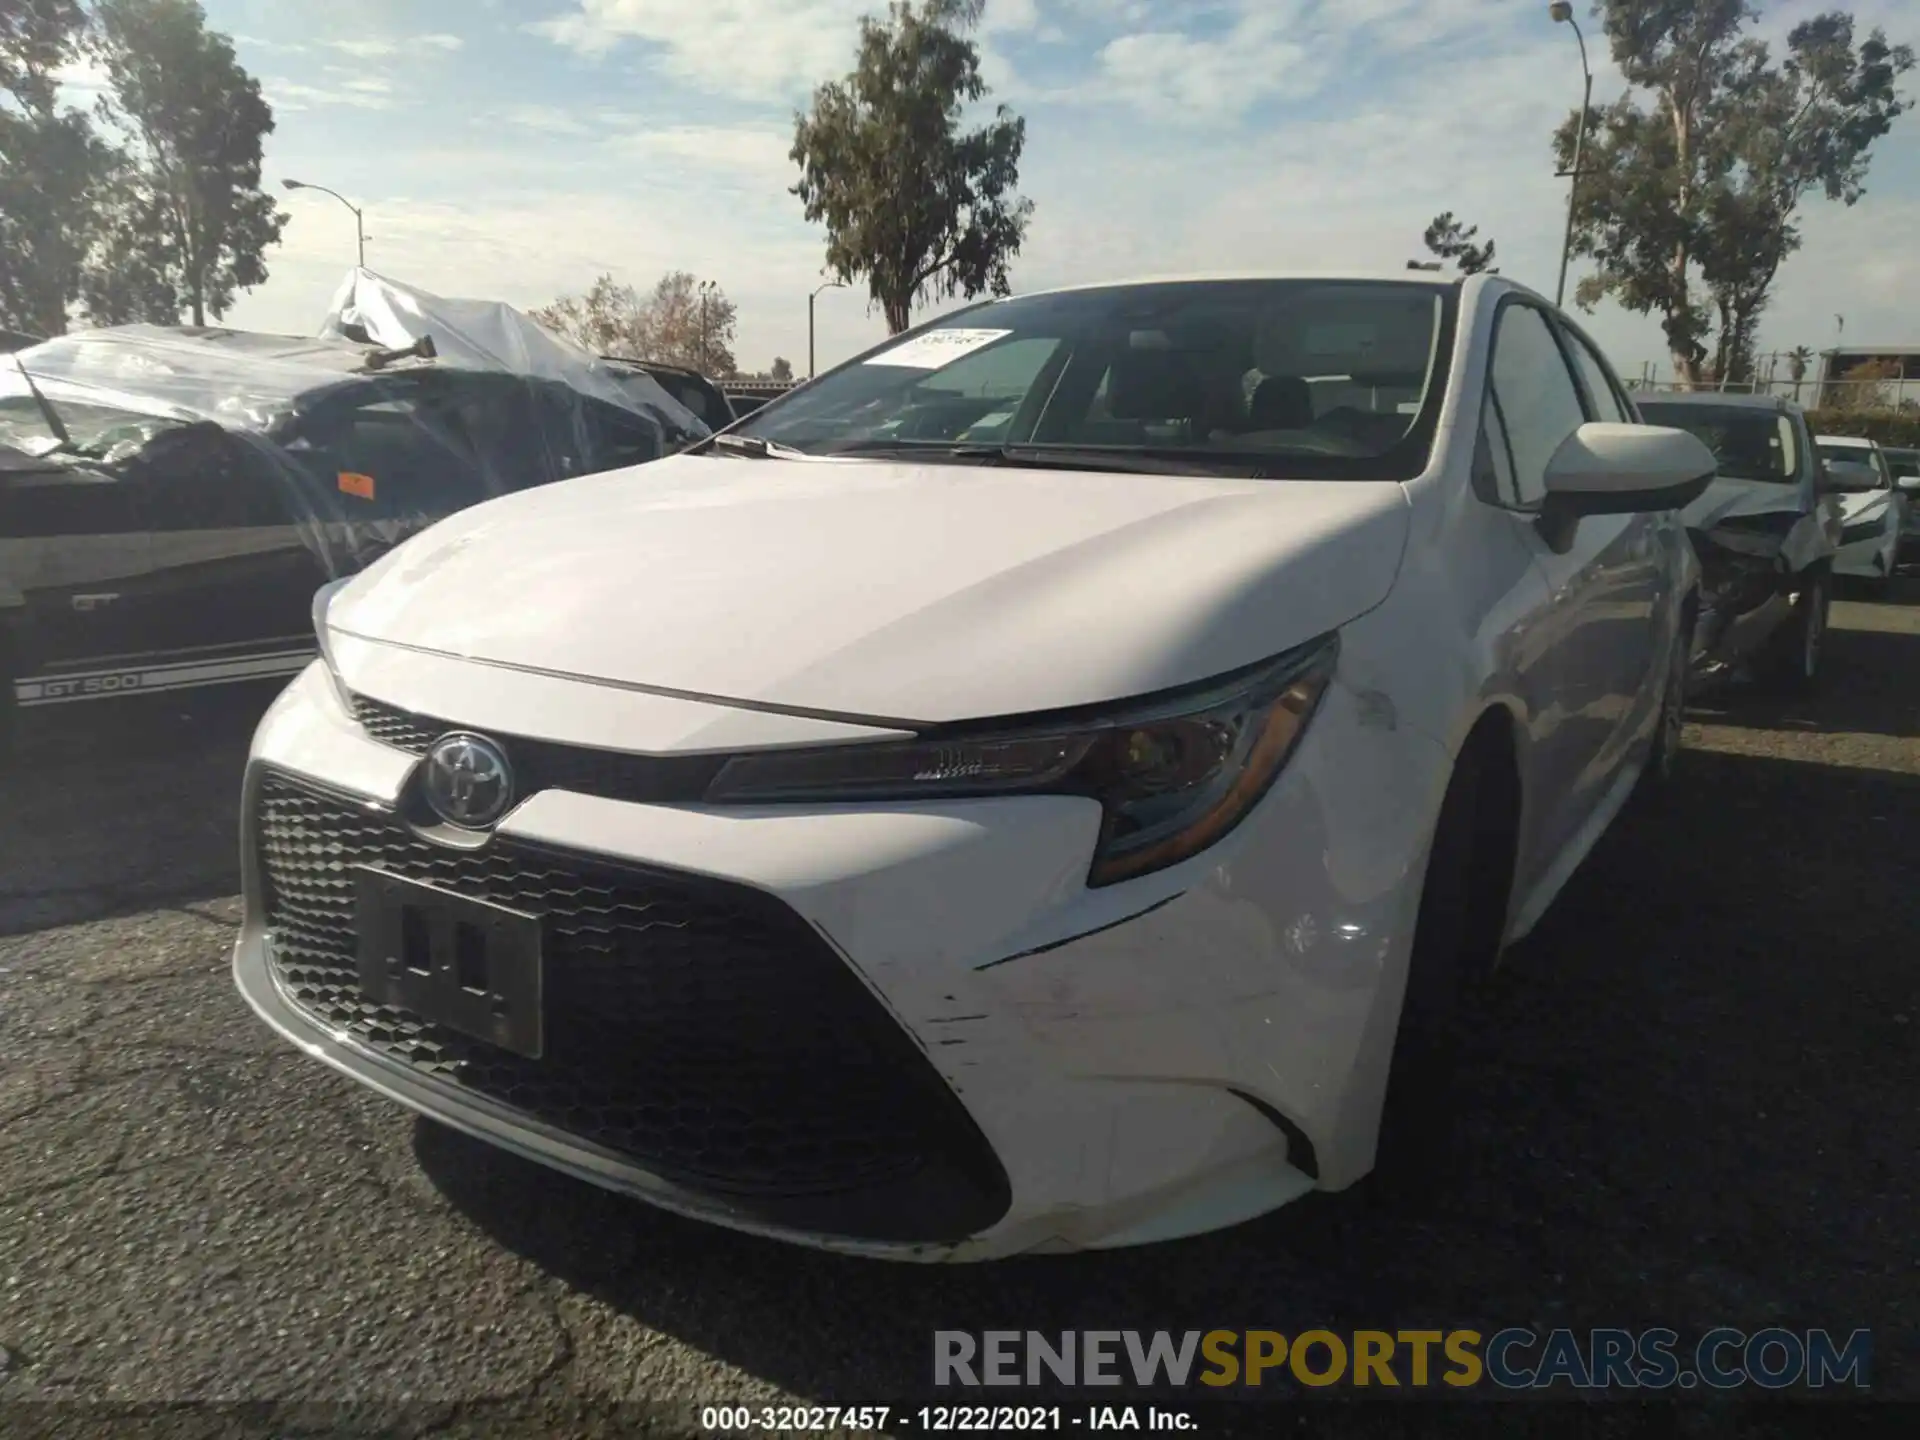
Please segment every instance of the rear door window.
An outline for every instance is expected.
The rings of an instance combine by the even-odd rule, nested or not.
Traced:
[[[457,413],[450,405],[431,403],[417,391],[404,391],[316,415],[303,425],[298,440],[288,448],[300,454],[323,493],[319,503],[348,520],[384,518],[430,518],[449,514],[488,497],[490,492],[469,438],[462,433]]]

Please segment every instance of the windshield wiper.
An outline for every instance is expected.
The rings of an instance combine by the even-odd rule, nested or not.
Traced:
[[[1113,448],[963,442],[959,443],[878,445],[849,447],[861,454],[892,453],[907,457],[969,461],[980,464],[1018,468],[1239,478],[1242,473],[1252,477],[1262,473],[1268,457],[1210,452],[1174,447],[1137,447]]]
[[[807,452],[756,436],[720,432],[691,447],[689,453],[706,454],[722,449],[733,453],[761,459],[811,459]]]
[[[72,449],[71,437],[51,403],[38,387],[17,350],[12,357],[32,397],[36,403],[48,428],[58,443],[58,449]]]

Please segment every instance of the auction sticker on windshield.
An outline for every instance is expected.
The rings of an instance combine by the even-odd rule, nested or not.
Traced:
[[[949,328],[931,331],[868,359],[865,363],[870,365],[937,370],[1011,333],[1008,329]]]

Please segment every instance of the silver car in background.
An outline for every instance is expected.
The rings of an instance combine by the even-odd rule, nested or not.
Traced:
[[[1637,407],[1648,423],[1690,431],[1713,451],[1719,466],[1717,478],[1682,514],[1702,569],[1702,609],[1694,635],[1695,676],[1703,683],[1744,673],[1791,688],[1807,689],[1817,681],[1823,654],[1834,562],[1843,529],[1842,505],[1825,472],[1801,408],[1782,398],[1716,392],[1688,392],[1641,400]]]

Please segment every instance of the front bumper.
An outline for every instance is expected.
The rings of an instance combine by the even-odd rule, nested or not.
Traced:
[[[479,1086],[385,1044],[316,1002],[290,958],[289,924],[261,845],[270,792],[334,794],[375,818],[400,806],[416,759],[356,726],[317,666],[293,685],[262,723],[247,776],[246,916],[235,954],[236,982],[259,1015],[306,1052],[407,1106],[521,1155],[687,1215],[821,1247],[896,1258],[942,1260],[1140,1243],[1235,1224],[1319,1186],[1339,1189],[1369,1169],[1430,817],[1444,779],[1444,756],[1428,742],[1357,723],[1351,699],[1336,681],[1286,774],[1254,816],[1208,854],[1159,875],[1093,892],[1082,884],[1099,816],[1089,801],[1047,798],[756,813],[639,803],[549,788],[524,801],[497,828],[492,848],[537,847],[588,866],[609,862],[757,895],[799,926],[783,954],[809,943],[856,982],[842,1009],[866,1008],[902,1042],[884,1062],[941,1117],[945,1161],[881,1191],[814,1183],[806,1197],[743,1193],[625,1142],[559,1108],[516,1103],[513,1085]],[[1345,834],[1328,829],[1334,814],[1354,822]],[[476,727],[498,721],[462,710]]]

